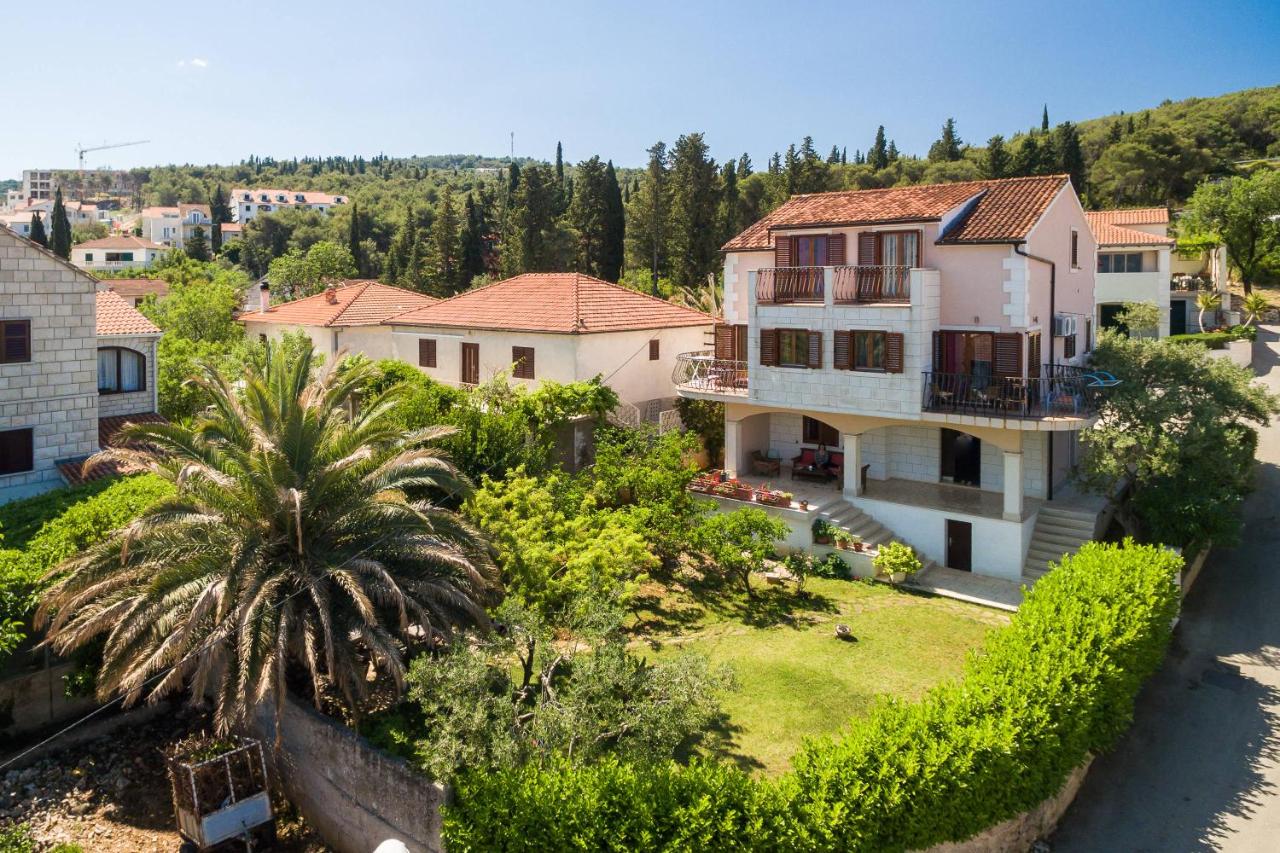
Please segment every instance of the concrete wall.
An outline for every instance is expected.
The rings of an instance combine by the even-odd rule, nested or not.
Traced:
[[[80,715],[96,707],[98,703],[93,696],[68,698],[65,694],[63,678],[74,670],[74,664],[61,662],[32,671],[15,674],[0,681],[0,734],[7,738],[37,732]]]
[[[1170,298],[1169,277],[1166,266],[1165,271],[1156,270],[1137,273],[1096,273],[1095,304],[1099,306],[1106,304],[1121,304],[1129,302],[1154,303],[1160,311],[1159,337],[1166,337],[1170,332],[1169,328]],[[1100,313],[1095,312],[1094,321],[1095,334],[1100,325]]]
[[[32,361],[25,363],[0,365],[0,430],[34,428],[34,469],[28,472],[0,476],[0,502],[37,493],[62,484],[55,462],[97,451],[98,411],[95,318],[95,281],[7,231],[0,228],[0,319],[31,319]]]
[[[146,360],[145,387],[144,391],[113,394],[98,394],[98,414],[99,418],[142,413],[155,412],[158,407],[157,376],[157,338],[153,336],[140,337],[120,336],[103,337],[97,339],[98,347],[120,347],[142,353]]]
[[[280,749],[270,749],[278,735],[271,706],[260,706],[253,728],[265,745],[273,779],[307,821],[336,853],[370,853],[384,840],[399,839],[414,853],[442,853],[440,809],[448,794],[445,788],[410,768],[404,761],[384,754],[353,732],[289,698],[285,703],[279,731]]]
[[[1054,312],[1058,314],[1076,314],[1079,320],[1076,364],[1085,357],[1084,319],[1094,315],[1097,245],[1075,192],[1065,185],[1028,236],[1026,252],[1054,261],[1056,271]],[[1030,324],[1049,331],[1052,321],[1049,306],[1049,286],[1050,270],[1048,264],[1027,260],[1030,286],[1028,308]],[[1077,267],[1071,265],[1071,236],[1073,229],[1078,236]],[[1062,356],[1064,339],[1054,337],[1053,342],[1058,363],[1068,363]],[[1043,356],[1047,363],[1049,337],[1045,334]]]

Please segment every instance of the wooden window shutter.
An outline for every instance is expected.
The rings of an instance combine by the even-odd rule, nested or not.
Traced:
[[[1076,354],[1077,342],[1077,336],[1076,332],[1064,337],[1063,352],[1064,350],[1064,358],[1074,358]]]
[[[808,367],[812,369],[818,369],[822,367],[822,333],[817,331],[810,331],[807,333],[808,345]]]
[[[780,235],[775,238],[775,267],[788,267],[792,266],[793,260],[792,238]]]
[[[778,333],[776,329],[766,329],[760,331],[760,364],[764,366],[777,366],[779,362],[779,350]]]
[[[858,233],[858,247],[857,266],[873,266],[879,264],[880,248],[879,236],[876,232],[864,231]]]
[[[534,360],[534,347],[512,346],[512,361],[514,365],[513,374],[515,378],[528,379],[535,379]]]
[[[735,342],[735,330],[733,326],[725,324],[715,325],[714,334],[714,355],[716,359],[733,360],[737,358]]]
[[[922,229],[915,229],[916,239],[916,256],[914,262],[909,265],[915,268],[919,268],[924,266],[923,257],[924,237]]]
[[[651,339],[649,342],[649,360],[660,360],[660,343],[659,339]]]
[[[932,368],[935,373],[942,373],[944,362],[944,334],[940,331],[934,331],[932,334],[933,339],[932,356]]]
[[[852,343],[853,333],[849,331],[834,331],[833,368],[847,370],[852,368]]]
[[[832,266],[844,266],[846,263],[846,236],[842,233],[837,233],[829,236],[828,241],[828,264]]]
[[[1041,333],[1037,331],[1028,334],[1028,377],[1033,378],[1039,378],[1041,371]]]
[[[31,360],[31,345],[30,320],[8,321],[0,325],[0,337],[3,343],[0,353],[0,363],[8,363],[27,362]]]
[[[419,366],[433,368],[437,367],[436,346],[436,339],[419,339],[418,344],[418,356]]]
[[[891,373],[902,373],[904,368],[904,334],[891,332],[885,334],[884,367],[885,371]]]
[[[998,333],[994,335],[993,369],[994,375],[1018,377],[1022,376],[1022,358],[1023,336],[1018,333]]]

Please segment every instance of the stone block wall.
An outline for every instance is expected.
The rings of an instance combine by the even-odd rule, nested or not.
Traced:
[[[120,347],[142,353],[146,360],[145,390],[140,391],[115,394],[98,395],[98,410],[100,418],[152,412],[157,410],[157,367],[156,352],[158,339],[153,336],[143,337],[104,337],[97,340],[98,347]]]
[[[0,319],[31,320],[31,362],[0,365],[0,431],[32,427],[34,466],[32,471],[0,476],[0,501],[37,493],[61,484],[55,462],[91,453],[97,449],[97,394],[94,280],[5,229],[0,229]]]

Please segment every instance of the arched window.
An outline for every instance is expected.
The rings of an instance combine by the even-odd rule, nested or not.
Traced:
[[[100,394],[109,394],[142,391],[146,389],[146,369],[145,356],[137,351],[120,347],[103,347],[98,349],[98,388]]]

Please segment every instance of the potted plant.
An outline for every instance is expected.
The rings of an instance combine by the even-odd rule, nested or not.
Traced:
[[[833,537],[836,547],[841,550],[852,550],[854,542],[857,537],[845,530],[836,528],[833,532]]]
[[[809,500],[802,498],[798,500],[800,511],[807,511],[809,507]]]
[[[824,518],[818,518],[813,522],[812,527],[813,540],[815,544],[827,545],[831,544],[833,536],[833,529],[830,523]]]
[[[922,564],[910,546],[900,542],[890,542],[881,546],[877,554],[873,560],[873,564],[878,574],[887,577],[893,583],[898,584],[904,582],[907,577],[921,569]]]
[[[865,544],[860,536],[854,535],[851,534],[851,538],[850,542],[852,549],[856,552],[861,552],[864,550]]]

